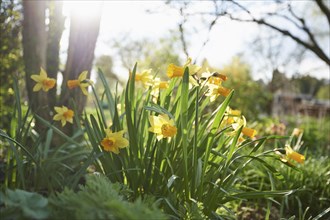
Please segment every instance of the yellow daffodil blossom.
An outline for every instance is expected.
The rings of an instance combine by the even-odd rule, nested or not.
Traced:
[[[106,137],[101,141],[101,145],[105,151],[112,152],[116,154],[119,154],[119,149],[123,148],[128,147],[129,143],[128,140],[123,137],[123,135],[125,131],[123,130],[117,132],[113,132],[109,129],[106,129]]]
[[[149,131],[154,133],[157,135],[157,139],[159,140],[163,138],[170,138],[176,135],[177,131],[177,129],[174,123],[174,121],[173,119],[169,119],[168,115],[164,114],[157,116],[149,116],[149,121],[151,125],[151,126],[149,129]]]
[[[235,130],[233,131],[236,131],[241,127],[243,126],[242,130],[242,134],[251,138],[254,138],[257,133],[258,132],[254,129],[247,127],[246,126],[246,120],[244,116],[240,116],[242,117],[236,117],[234,120],[235,122],[231,124],[233,129]],[[237,111],[236,113],[238,113]]]
[[[220,85],[211,85],[210,83],[208,90],[208,92],[204,95],[209,96],[210,96],[210,100],[211,102],[215,101],[215,100],[219,95],[220,97],[220,95],[225,97],[229,95],[231,91],[231,89],[229,89]]]
[[[288,160],[293,160],[297,162],[303,164],[305,160],[305,156],[301,154],[300,154],[295,151],[288,145],[287,146],[286,144],[285,149],[275,149],[275,152],[280,155],[281,155],[281,158],[280,158],[282,162],[287,163],[293,166],[293,164]]]
[[[291,159],[299,163],[304,163],[305,159],[305,156],[298,153],[293,150],[290,146],[286,146],[285,149],[287,158]]]
[[[182,77],[184,73],[184,68],[179,66],[174,65],[176,64],[171,63],[171,65],[170,63],[167,69],[167,76],[170,78],[178,77]]]
[[[166,81],[161,81],[160,78],[155,78],[152,83],[152,88],[151,95],[155,96],[153,97],[158,97],[159,95],[159,91],[165,89],[167,89],[169,87],[169,83]]]
[[[303,130],[298,128],[294,128],[292,134],[292,136],[296,136],[297,137],[304,132],[303,131]]]
[[[147,88],[152,85],[153,80],[153,76],[151,74],[152,69],[147,69],[149,70],[145,70],[140,73],[136,73],[135,78],[135,82],[141,82],[145,88]]]
[[[223,80],[220,78],[211,76],[208,80],[207,83],[209,83],[215,85],[221,85],[221,84]]]
[[[241,116],[241,111],[240,110],[236,110],[232,109],[228,106],[226,110],[226,113],[230,116],[237,116],[235,117]]]
[[[241,142],[245,141],[245,137],[244,139],[241,135],[238,140],[238,143],[243,143]]]
[[[169,83],[166,81],[160,81],[158,85],[159,89],[167,89],[169,87]]]
[[[246,120],[244,116],[240,116],[242,117],[234,117],[234,123],[232,123],[232,126],[235,131],[239,129],[239,128],[243,126],[244,128],[246,125]]]
[[[64,106],[60,107],[54,107],[56,113],[53,118],[53,120],[57,121],[61,121],[62,127],[64,127],[65,126],[67,122],[72,123],[73,123],[73,121],[74,111],[71,110]]]
[[[78,87],[82,90],[83,94],[87,96],[88,94],[87,90],[86,88],[94,83],[93,82],[93,81],[87,78],[88,71],[83,71],[78,77],[78,79],[72,80],[68,80],[67,83],[68,88],[71,89]]]
[[[46,92],[50,89],[51,89],[55,86],[56,82],[56,80],[52,78],[48,78],[46,71],[42,68],[41,69],[39,75],[31,75],[31,78],[38,83],[33,87],[33,91],[36,92],[42,89],[42,90]]]
[[[201,67],[197,65],[191,64],[192,61],[190,57],[189,57],[183,67],[179,66],[178,66],[172,63],[170,64],[169,65],[167,69],[167,76],[170,78],[178,77],[182,77],[184,73],[185,68],[188,67],[189,69],[189,75],[193,75],[197,73],[201,68]]]
[[[197,73],[201,70],[202,67],[194,64],[191,64],[192,60],[189,56],[184,66],[184,68],[187,67],[189,68],[190,75],[193,75]]]
[[[241,111],[239,110],[234,110],[232,109],[228,106],[226,110],[226,113],[224,118],[222,124],[223,125],[225,126],[230,125],[238,121],[241,115]]]
[[[246,127],[243,127],[242,132],[243,134],[251,138],[253,138],[257,133],[258,132],[254,129]]]
[[[207,71],[203,73],[202,74],[200,79],[205,80],[205,84],[209,84],[216,85],[218,86],[222,84],[222,82],[227,80],[228,78],[228,77],[224,75],[217,72],[210,73],[207,69]]]

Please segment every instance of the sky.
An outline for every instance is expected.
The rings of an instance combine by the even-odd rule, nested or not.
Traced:
[[[123,68],[113,49],[111,47],[111,42],[124,34],[128,34],[133,39],[140,39],[147,38],[153,40],[158,39],[168,34],[169,30],[178,30],[178,24],[183,20],[179,14],[178,10],[168,7],[161,1],[99,1],[95,2],[83,1],[64,1],[64,15],[69,17],[70,10],[74,9],[79,11],[82,17],[93,16],[95,4],[102,4],[102,15],[99,35],[95,51],[95,56],[110,55],[114,58],[114,69],[115,73],[125,78],[127,77],[127,70]],[[209,36],[209,42],[201,52],[202,44],[207,37],[207,27],[201,24],[198,20],[190,22],[185,26],[188,31],[196,29],[197,34],[195,33],[188,36],[190,44],[188,51],[190,56],[194,59],[198,56],[197,64],[201,64],[201,62],[205,57],[211,66],[220,68],[224,65],[229,63],[233,56],[249,50],[249,44],[260,30],[257,24],[236,22],[226,18],[221,18],[214,27]],[[297,66],[285,70],[290,76],[296,72],[310,72],[316,77],[330,79],[330,72],[329,67],[311,56]],[[254,57],[248,57],[246,61],[252,64],[252,75],[254,79],[262,79],[268,81],[271,77],[270,72],[260,72]],[[61,42],[62,51],[67,50],[69,30],[69,19],[67,19]],[[211,5],[210,2],[205,1],[198,3],[196,7],[208,9]],[[183,51],[177,51],[181,57],[184,57]],[[152,11],[156,13],[147,13],[146,10]]]

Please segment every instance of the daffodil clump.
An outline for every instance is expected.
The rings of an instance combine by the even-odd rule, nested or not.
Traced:
[[[81,120],[89,143],[93,147],[89,160],[93,162],[93,171],[102,173],[113,182],[118,182],[127,186],[132,193],[132,200],[150,196],[159,198],[159,204],[168,214],[178,219],[190,219],[193,209],[197,219],[220,218],[220,210],[233,200],[253,198],[261,195],[259,188],[244,192],[247,188],[237,175],[245,169],[249,169],[249,165],[255,160],[261,164],[265,164],[268,173],[277,173],[276,168],[265,159],[274,150],[264,153],[257,152],[259,147],[266,143],[267,138],[259,137],[256,128],[248,124],[242,112],[238,109],[232,109],[229,104],[235,92],[226,86],[227,76],[221,73],[205,71],[201,73],[202,67],[193,64],[190,57],[183,66],[171,63],[163,73],[167,78],[158,78],[150,69],[137,71],[137,64],[129,74],[129,79],[122,95],[114,94],[111,90],[101,71],[99,72],[100,78],[105,90],[102,96],[95,94],[96,115],[84,113],[82,117],[66,106],[55,107],[55,114],[52,120],[59,121],[63,127],[68,123]],[[88,95],[88,86],[93,86],[92,81],[86,78],[88,74],[84,70],[77,79],[72,79],[66,82],[69,89],[79,88],[83,94]],[[44,86],[47,91],[52,88],[53,81],[44,73],[40,73],[40,77],[34,77],[38,91]],[[285,147],[282,159],[303,162],[306,158],[291,148]],[[264,199],[276,195],[287,195],[287,191],[276,192],[272,189],[263,194]]]
[[[207,71],[203,73],[199,72],[202,68],[200,66],[193,64],[191,58],[188,58],[187,62],[183,66],[179,66],[172,63],[168,65],[166,75],[172,80],[179,78],[183,78],[185,69],[189,69],[189,88],[193,90],[193,87],[200,87],[205,90],[205,96],[210,97],[211,102],[215,101],[220,96],[227,97],[232,91],[221,84],[229,78],[225,75],[217,72],[211,73]],[[177,130],[173,117],[171,120],[167,114],[161,114],[159,115],[153,115],[149,116],[149,122],[151,126],[148,131],[156,134],[158,140],[165,138],[170,138],[176,135]],[[136,84],[142,84],[145,89],[149,89],[150,87],[151,92],[150,94],[155,98],[151,99],[156,103],[161,91],[167,90],[169,87],[170,81],[161,81],[159,77],[152,76],[152,70],[148,69],[141,72],[136,72],[134,80]],[[242,135],[253,139],[258,132],[254,129],[247,127],[245,118],[239,110],[232,110],[228,107],[225,118],[221,125],[228,125],[232,126],[232,132],[227,132],[228,135],[233,135],[242,126]],[[130,73],[130,80],[132,80],[132,73]],[[242,136],[239,141],[245,140]],[[201,77],[197,77],[197,73],[202,76]]]

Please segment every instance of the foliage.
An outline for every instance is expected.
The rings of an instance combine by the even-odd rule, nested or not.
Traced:
[[[263,190],[271,188],[276,190],[291,189],[297,189],[293,194],[285,196],[281,199],[277,199],[272,202],[272,205],[277,211],[281,217],[295,216],[301,219],[310,219],[311,217],[322,216],[326,215],[326,210],[330,203],[330,190],[329,173],[330,167],[328,150],[319,146],[315,149],[305,145],[309,143],[304,141],[305,134],[298,137],[295,136],[293,132],[288,141],[278,140],[270,146],[264,145],[263,148],[268,149],[272,149],[274,145],[281,149],[288,144],[294,148],[300,148],[300,151],[304,151],[307,158],[304,164],[300,164],[296,165],[290,162],[289,163],[279,160],[273,163],[282,177],[281,179],[276,178],[263,167],[259,163],[250,167],[251,169],[245,171],[243,180],[246,185],[254,188],[258,187]],[[265,202],[256,200],[255,203],[262,207]],[[292,130],[289,124],[284,134]],[[274,124],[270,124],[273,129],[270,129],[274,132]],[[270,162],[270,159],[265,160]],[[267,127],[265,124],[263,127]],[[288,164],[291,168],[287,166]]]
[[[316,98],[322,100],[330,100],[330,83],[329,83],[326,85],[321,86],[316,95]]]
[[[321,87],[324,83],[324,81],[308,75],[304,76],[293,76],[290,81],[291,81],[291,83],[296,89],[298,93],[307,94],[311,94],[314,98],[315,96]]]
[[[1,80],[0,97],[0,109],[1,107],[0,116],[0,128],[8,131],[11,118],[10,119],[10,115],[13,109],[13,99],[14,95],[13,90],[13,85],[14,77],[21,77],[17,74],[22,71],[22,63],[20,38],[21,24],[20,3],[12,0],[10,1],[1,2],[0,7],[0,31],[1,35],[0,48],[0,76]]]
[[[47,218],[49,214],[49,210],[47,208],[48,200],[39,194],[33,193],[18,189],[14,190],[7,189],[4,193],[0,192],[1,197],[0,198],[0,208],[2,219],[43,219]]]
[[[250,166],[251,169],[244,173],[243,178],[246,185],[253,188],[258,187],[262,190],[268,189],[272,187],[277,190],[290,189],[298,189],[293,194],[286,196],[281,199],[275,199],[272,203],[273,210],[276,210],[281,217],[289,217],[294,215],[300,219],[304,219],[303,216],[307,219],[311,217],[315,217],[320,214],[329,207],[330,203],[329,178],[329,156],[313,156],[309,154],[307,159],[303,165],[299,165],[294,169],[290,168],[285,165],[278,162],[274,164],[281,175],[283,175],[283,179],[269,178],[271,174],[265,170],[262,166]],[[265,207],[268,203],[263,200],[250,200],[255,204],[259,204],[260,207]],[[315,172],[316,169],[319,172]]]
[[[147,38],[135,40],[131,40],[128,35],[122,37],[118,40],[116,40],[113,46],[118,52],[121,61],[124,67],[128,69],[132,67],[136,61],[139,61],[140,68],[150,68],[154,70],[157,75],[158,73],[160,77],[164,77],[168,62],[169,63],[179,63],[180,60],[178,55],[172,52],[177,51],[177,47],[179,47],[179,36],[174,32],[170,32],[168,36],[163,37],[156,41],[153,41]]]
[[[15,191],[7,189],[4,193],[0,192],[1,215],[3,219],[90,219],[166,219],[166,216],[157,208],[152,199],[146,200],[143,203],[141,199],[129,203],[130,192],[127,188],[119,184],[112,184],[106,177],[95,174],[91,174],[86,177],[86,185],[80,185],[78,191],[66,188],[61,193],[53,194],[48,199],[38,194],[17,189]]]
[[[329,137],[330,129],[330,117],[319,118],[307,117],[309,116],[295,117],[290,116],[282,118],[284,122],[285,121],[289,129],[293,129],[294,127],[298,127],[302,129],[304,133],[302,140],[304,143],[303,148],[308,150],[311,153],[316,153],[319,155],[323,155],[329,153],[330,145],[330,135]]]
[[[304,165],[299,167],[299,170],[286,169],[288,168],[281,165],[281,172],[285,178],[285,182],[279,182],[277,185],[277,189],[295,189],[300,188],[294,194],[284,198],[282,208],[284,213],[301,217],[306,212],[305,216],[308,217],[310,216],[315,217],[323,211],[330,207],[330,181],[329,183],[330,176],[329,172],[330,168],[329,159],[329,155],[314,155],[310,154]]]
[[[118,184],[113,184],[105,177],[101,175],[89,174],[91,175],[86,176],[86,185],[80,185],[79,190],[76,192],[67,188],[62,192],[50,197],[49,201],[52,212],[52,218],[59,219],[136,219],[166,219],[165,215],[153,204],[144,203],[140,198],[133,202],[130,202],[126,200],[130,193],[129,189]]]
[[[47,208],[48,200],[39,194],[25,191],[20,189],[12,190],[7,189],[5,193],[0,192],[1,197],[0,198],[1,213],[2,219],[44,219],[48,217],[49,213]]]
[[[18,86],[18,82],[14,80],[15,102],[15,111],[12,112],[11,130],[7,133],[0,129],[1,144],[0,148],[2,152],[1,159],[1,174],[5,176],[1,181],[5,184],[1,184],[1,188],[15,188],[28,189],[39,192],[50,193],[55,190],[60,190],[66,186],[75,187],[82,175],[85,173],[86,165],[80,163],[86,160],[90,153],[85,144],[81,142],[82,130],[77,129],[75,134],[71,137],[67,136],[52,124],[42,119],[48,129],[43,132],[45,133],[38,134],[33,130],[34,120],[40,116],[31,114],[30,108],[26,109],[21,105]],[[55,148],[50,148],[51,141],[56,134],[66,142],[64,144]]]
[[[272,99],[272,95],[268,90],[266,85],[261,81],[255,81],[252,79],[251,72],[249,65],[243,61],[240,57],[234,57],[230,63],[219,69],[209,67],[210,71],[216,71],[220,73],[224,74],[228,76],[227,85],[235,90],[236,95],[231,101],[231,106],[234,108],[239,108],[242,112],[248,119],[253,120],[257,119],[261,114],[270,114],[270,104]]]
[[[256,127],[260,131],[260,135],[275,135],[273,134],[281,135],[285,135],[289,136],[292,131],[296,128],[302,129],[304,133],[302,137],[303,144],[302,149],[314,154],[315,153],[318,155],[323,155],[328,153],[330,148],[330,135],[329,137],[330,129],[330,117],[325,117],[317,118],[306,116],[297,115],[295,116],[284,116],[280,118],[265,117],[258,120]]]
[[[113,68],[113,60],[111,56],[106,55],[102,55],[102,56],[96,58],[95,65],[96,70],[99,69],[99,68],[103,70],[105,78],[106,78],[109,83],[109,87],[114,89],[116,85],[116,83],[120,83],[118,84],[123,85],[122,79],[118,78],[118,76],[114,73]],[[99,90],[102,88],[102,81],[98,78],[97,78],[95,87],[98,91]]]

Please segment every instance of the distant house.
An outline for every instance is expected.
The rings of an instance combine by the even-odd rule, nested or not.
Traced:
[[[277,91],[274,95],[272,106],[272,115],[276,116],[287,115],[294,115],[298,114],[311,116],[315,117],[319,117],[330,116],[330,100],[321,100],[313,99],[311,95],[301,94],[296,94],[287,92]]]

